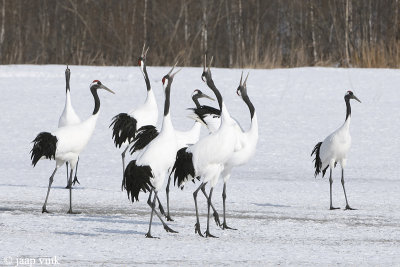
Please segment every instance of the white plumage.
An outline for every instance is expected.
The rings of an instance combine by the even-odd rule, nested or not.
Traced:
[[[125,169],[125,154],[129,147],[129,145],[133,140],[135,138],[136,132],[139,129],[143,126],[150,125],[156,126],[158,118],[158,109],[157,104],[153,90],[152,90],[146,68],[146,56],[149,48],[145,51],[145,46],[143,46],[142,54],[138,60],[138,64],[145,80],[147,89],[147,95],[146,99],[144,103],[138,107],[131,110],[127,113],[122,113],[114,117],[110,127],[113,126],[113,137],[116,147],[120,147],[122,146],[126,147],[121,155],[123,167],[123,172]]]
[[[62,113],[59,119],[58,125],[58,129],[59,128],[76,124],[79,124],[81,121],[74,109],[71,102],[70,83],[70,70],[67,65],[66,71],[65,69],[66,87],[66,94],[65,105]],[[73,186],[68,183],[69,178],[68,177],[69,176],[68,171],[68,162],[66,162],[67,175],[67,184],[66,188]],[[73,183],[77,182],[79,183],[76,176],[77,172],[77,169],[78,165],[76,165],[75,175]]]
[[[240,148],[233,152],[226,163],[224,165],[224,169],[221,175],[224,181],[222,197],[223,197],[223,214],[224,220],[222,226],[223,229],[234,229],[227,226],[226,221],[225,209],[226,189],[226,184],[230,177],[233,168],[247,163],[254,154],[255,153],[258,140],[258,124],[257,115],[253,105],[250,100],[247,94],[247,88],[246,86],[247,76],[243,84],[241,78],[240,84],[237,90],[238,95],[240,94],[243,100],[247,105],[249,109],[251,117],[251,125],[249,131],[243,131],[240,127],[235,127],[240,144]]]
[[[174,75],[178,72],[171,74],[173,67],[170,72],[162,78],[163,87],[167,83],[165,90],[164,116],[162,126],[159,134],[142,150],[138,153],[137,158],[129,163],[124,173],[123,185],[133,202],[134,199],[138,200],[139,193],[141,190],[145,191],[150,190],[149,198],[148,202],[152,210],[150,220],[148,233],[145,236],[152,238],[151,231],[153,212],[159,217],[166,231],[175,233],[177,232],[168,227],[154,208],[155,206],[155,202],[158,198],[157,194],[164,182],[165,177],[174,164],[177,150],[177,145],[175,131],[171,121],[170,112],[170,90]],[[151,196],[154,190],[154,198],[151,205]]]
[[[69,186],[72,182],[73,171],[77,163],[79,155],[87,145],[94,131],[99,113],[100,106],[100,102],[97,91],[99,89],[104,89],[112,93],[115,93],[109,89],[98,80],[94,80],[89,87],[94,98],[95,105],[93,113],[88,119],[80,123],[62,127],[52,133],[41,132],[35,139],[31,154],[32,164],[35,166],[38,161],[43,158],[52,159],[52,158],[56,160],[56,167],[49,180],[49,184],[45,202],[42,208],[42,212],[47,212],[46,206],[53,178],[58,168],[66,162],[70,162],[71,168],[69,179]],[[68,213],[72,213],[72,193],[70,186],[70,207]]]
[[[213,189],[217,182],[224,168],[224,164],[229,160],[229,158],[238,147],[238,138],[235,130],[237,123],[231,117],[223,101],[222,96],[212,80],[210,66],[206,72],[204,63],[204,70],[201,78],[205,78],[208,86],[216,95],[221,112],[221,124],[217,131],[201,139],[195,144],[186,148],[179,150],[174,168],[175,174],[175,181],[178,180],[178,185],[182,186],[185,181],[192,179],[196,177],[201,177],[202,183],[194,193],[194,197],[196,212],[196,217],[197,221],[195,227],[195,232],[202,236],[200,226],[197,204],[197,194],[199,190],[203,191],[206,184],[210,181],[210,192],[207,198],[208,204],[208,211],[206,237],[215,237],[209,233],[209,219],[212,195]]]
[[[342,173],[342,177],[341,181],[346,201],[346,209],[352,209],[349,205],[347,199],[344,183],[344,168],[346,167],[347,159],[347,154],[350,148],[351,144],[351,138],[349,129],[350,125],[351,117],[351,111],[350,100],[354,99],[361,103],[361,101],[349,90],[344,97],[346,105],[346,119],[342,126],[336,130],[331,134],[325,138],[323,142],[319,142],[314,148],[311,155],[315,154],[315,177],[322,171],[322,176],[324,176],[327,168],[330,167],[330,176],[329,180],[330,184],[330,210],[336,209],[338,208],[333,207],[332,202],[332,169],[335,168],[337,163],[341,164]]]

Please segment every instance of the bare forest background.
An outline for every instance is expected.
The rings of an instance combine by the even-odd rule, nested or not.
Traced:
[[[400,63],[399,20],[399,0],[240,0],[57,0],[0,0],[0,64],[65,64],[90,65],[136,65],[144,42],[150,47],[148,59],[148,65],[172,65],[178,58],[181,66],[199,66],[204,52],[214,56],[215,65],[221,67],[247,67],[262,68],[306,66],[381,67],[398,68]]]

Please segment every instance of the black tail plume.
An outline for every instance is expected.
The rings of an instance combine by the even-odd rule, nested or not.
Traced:
[[[185,182],[191,178],[193,179],[195,176],[195,172],[192,159],[193,156],[191,152],[187,152],[187,147],[185,147],[178,150],[175,163],[172,169],[172,172],[174,172],[174,185],[177,185],[176,184],[180,187],[182,186],[184,182]]]
[[[46,132],[42,132],[37,135],[37,136],[32,142],[34,143],[33,147],[31,151],[31,155],[32,165],[35,166],[39,160],[43,157],[47,159],[55,159],[55,156],[57,144],[58,141],[56,136],[54,136],[50,133]]]
[[[109,127],[112,127],[113,133],[112,137],[114,140],[115,146],[120,148],[122,144],[127,140],[130,144],[135,136],[136,131],[137,123],[136,119],[130,116],[126,113],[121,113],[112,118],[112,122]]]
[[[314,153],[315,155],[315,159],[312,161],[315,162],[315,177],[321,172],[322,164],[320,157],[320,148],[322,144],[322,142],[320,142],[316,144],[311,154],[311,157]],[[326,170],[326,168],[323,172],[324,175]]]
[[[153,187],[149,179],[153,177],[152,171],[150,166],[136,166],[136,160],[132,160],[125,169],[124,173],[124,177],[122,182],[122,186],[127,192],[128,198],[133,202],[138,201],[139,193],[141,189],[144,192],[151,191],[149,190]]]
[[[133,144],[131,148],[130,147],[130,152],[131,154],[144,148],[153,140],[157,137],[159,133],[154,125],[146,125],[146,126],[142,126],[136,133],[136,135],[132,142]]]

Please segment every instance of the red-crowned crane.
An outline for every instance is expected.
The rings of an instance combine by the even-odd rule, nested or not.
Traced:
[[[211,100],[215,100],[196,88],[192,94],[192,99],[196,106],[196,108],[190,108],[195,115],[196,116],[189,116],[196,121],[190,130],[186,131],[175,130],[175,133],[177,141],[177,149],[183,148],[196,143],[200,137],[201,125],[205,123],[198,114],[207,115],[207,116],[213,114],[213,113],[219,117],[220,111],[208,106],[201,106],[198,100],[200,98],[207,98]],[[149,126],[144,126],[139,129],[132,143],[132,146],[130,150],[131,154],[141,150],[149,144],[159,134],[157,130],[154,126],[148,125]],[[171,176],[169,176],[166,189],[167,203],[167,214],[165,214],[164,209],[160,201],[159,202],[159,207],[162,214],[165,215],[168,221],[174,221],[170,216],[169,201],[169,191]]]
[[[142,54],[138,59],[138,64],[145,80],[146,85],[147,89],[147,96],[145,101],[142,105],[135,109],[133,109],[127,113],[121,113],[115,116],[112,120],[110,127],[112,127],[113,135],[112,135],[116,147],[127,146],[124,150],[121,155],[122,157],[123,173],[125,169],[125,154],[128,149],[130,144],[134,138],[137,130],[141,127],[147,125],[151,125],[155,126],[157,124],[158,116],[158,109],[156,100],[152,89],[150,83],[146,68],[147,64],[146,64],[148,48],[145,51],[145,46],[143,46]]]
[[[80,123],[60,128],[53,133],[45,132],[40,132],[33,141],[34,144],[31,153],[32,165],[35,166],[40,159],[56,159],[56,166],[49,180],[49,185],[45,201],[42,209],[42,213],[47,212],[46,206],[51,186],[53,182],[53,178],[58,168],[66,162],[69,162],[71,169],[69,179],[69,184],[73,183],[72,182],[73,171],[78,161],[79,155],[86,146],[90,139],[94,131],[99,114],[100,104],[100,100],[98,94],[98,89],[103,89],[113,93],[115,93],[106,87],[98,80],[94,80],[90,85],[90,90],[93,96],[95,105],[92,115],[86,120]],[[72,208],[72,187],[69,187],[69,193],[70,205],[68,213],[73,213]]]
[[[223,199],[223,216],[224,220],[222,224],[222,229],[230,229],[237,230],[226,225],[226,210],[225,206],[226,194],[226,184],[229,179],[231,175],[232,168],[247,163],[254,154],[256,150],[258,139],[258,124],[257,115],[254,107],[248,96],[246,82],[247,82],[248,74],[242,85],[242,76],[241,78],[239,87],[237,89],[237,93],[242,99],[248,107],[250,112],[251,124],[250,129],[246,131],[242,131],[240,127],[236,127],[241,145],[239,149],[232,154],[229,159],[224,165],[224,169],[221,175],[224,181],[222,197]]]
[[[170,94],[171,86],[174,77],[177,72],[171,74],[176,65],[163,77],[162,82],[165,92],[164,115],[160,132],[138,155],[136,159],[131,161],[126,167],[122,184],[132,202],[138,201],[140,190],[145,192],[150,191],[148,201],[148,203],[151,208],[151,213],[148,232],[145,237],[152,238],[151,231],[153,213],[155,213],[163,224],[164,229],[168,232],[177,233],[173,230],[163,221],[163,219],[155,209],[155,204],[158,192],[163,185],[165,177],[174,164],[177,150],[177,145],[174,127],[173,127],[170,115]],[[153,201],[150,200],[154,191],[154,196]]]
[[[353,210],[348,203],[344,182],[344,168],[346,167],[347,155],[351,145],[351,138],[349,128],[350,128],[351,112],[350,100],[353,99],[361,103],[361,101],[354,95],[352,91],[347,91],[344,97],[346,105],[346,119],[342,126],[326,137],[324,141],[317,143],[312,152],[311,155],[315,154],[315,174],[315,178],[322,170],[322,176],[323,178],[328,167],[330,168],[330,176],[329,180],[330,184],[330,210],[340,209],[332,206],[332,169],[335,168],[337,163],[340,163],[342,171],[341,181],[346,201],[346,210]]]
[[[186,148],[183,148],[178,151],[175,163],[173,168],[175,181],[180,187],[187,181],[199,177],[203,180],[201,184],[193,194],[196,212],[196,217],[195,232],[202,236],[200,226],[197,202],[197,194],[199,190],[203,190],[207,183],[210,182],[210,192],[207,198],[208,211],[206,237],[216,237],[210,233],[209,228],[210,210],[213,190],[224,168],[224,165],[236,149],[238,141],[236,130],[237,125],[234,119],[232,119],[224,102],[222,96],[212,80],[210,68],[206,71],[206,65],[204,64],[202,79],[215,94],[221,111],[221,125],[215,132],[208,135],[201,139],[195,144]]]
[[[81,121],[77,114],[76,113],[71,103],[70,82],[70,70],[67,64],[67,67],[65,71],[66,85],[66,92],[65,105],[62,113],[59,119],[58,125],[58,129],[59,128],[80,123]],[[72,183],[75,185],[75,183],[76,183],[80,184],[77,178],[77,173],[79,158],[76,166],[74,179]],[[69,179],[68,162],[66,162],[67,176],[67,184],[66,188],[68,188],[72,185],[69,184]]]

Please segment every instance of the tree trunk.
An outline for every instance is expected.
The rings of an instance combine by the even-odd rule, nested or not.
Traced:
[[[347,67],[350,66],[350,62],[349,47],[349,10],[349,0],[346,0],[345,17],[345,58],[346,62],[345,63]]]
[[[232,33],[231,29],[232,29],[231,23],[230,10],[229,8],[230,2],[231,1],[227,0],[225,2],[226,13],[227,21],[227,28],[228,46],[228,67],[232,67],[233,63],[233,46]]]
[[[313,56],[313,64],[315,65],[317,62],[317,53],[316,44],[315,31],[315,27],[314,10],[314,6],[312,2],[312,0],[309,0],[310,10],[311,31],[312,42]]]

